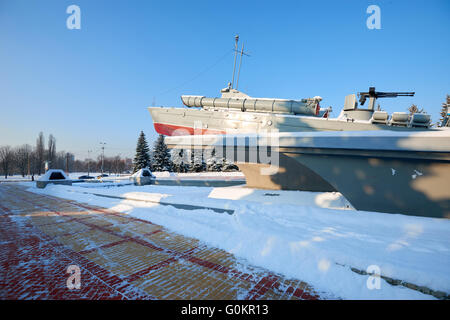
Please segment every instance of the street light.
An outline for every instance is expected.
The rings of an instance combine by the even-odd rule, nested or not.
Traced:
[[[88,162],[88,178],[90,175],[90,153],[93,151],[91,150],[86,151],[88,152],[88,160],[87,158]]]
[[[103,176],[104,160],[104,151],[106,143],[105,142],[101,142],[99,143],[103,146],[101,147],[102,149],[102,159],[101,172],[102,178]]]

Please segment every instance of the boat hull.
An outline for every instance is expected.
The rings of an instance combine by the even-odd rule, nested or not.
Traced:
[[[357,210],[385,212],[441,218],[450,218],[450,195],[448,189],[450,178],[450,162],[448,158],[444,160],[440,157],[431,160],[428,155],[425,159],[406,158],[402,155],[386,154],[375,151],[363,155],[357,154],[331,154],[326,152],[306,153],[301,150],[290,150],[287,154],[301,164],[318,174],[333,187],[344,195]]]
[[[422,128],[395,126],[390,126],[383,124],[372,123],[369,121],[356,121],[354,122],[341,119],[324,118],[309,116],[304,116],[284,114],[263,113],[234,111],[216,111],[188,108],[149,107],[148,109],[153,120],[155,130],[160,134],[169,136],[190,135],[229,134],[258,133],[281,132],[350,131],[384,130],[401,131],[420,131],[428,129]]]
[[[357,210],[374,211],[440,218],[450,218],[450,130],[440,130],[420,133],[365,132],[343,133],[320,132],[316,133],[274,134],[262,137],[257,135],[218,136],[201,139],[193,137],[173,137],[165,140],[172,147],[201,147],[216,148],[225,156],[242,167],[248,186],[260,188],[319,191],[340,191]],[[263,145],[268,147],[271,159],[270,163],[260,154]],[[268,173],[267,167],[272,167],[272,172]]]

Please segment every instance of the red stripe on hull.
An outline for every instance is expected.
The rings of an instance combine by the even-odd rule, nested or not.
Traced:
[[[212,134],[210,135],[224,134],[227,132],[219,130],[203,129],[198,129],[200,128],[195,129],[191,127],[179,126],[160,123],[154,123],[154,127],[157,133],[168,136],[194,135],[205,135]]]

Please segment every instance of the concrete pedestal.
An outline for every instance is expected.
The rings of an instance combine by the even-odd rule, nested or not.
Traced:
[[[133,178],[134,185],[142,186],[143,185],[149,185],[154,184],[154,178],[145,176],[138,176]]]

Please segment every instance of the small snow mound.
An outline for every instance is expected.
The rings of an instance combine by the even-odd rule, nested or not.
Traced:
[[[147,177],[156,178],[148,168],[142,168],[132,175],[131,174],[131,178],[142,177]]]
[[[61,180],[70,180],[69,178],[63,170],[57,169],[49,169],[44,175],[38,179],[38,181],[42,181]]]

